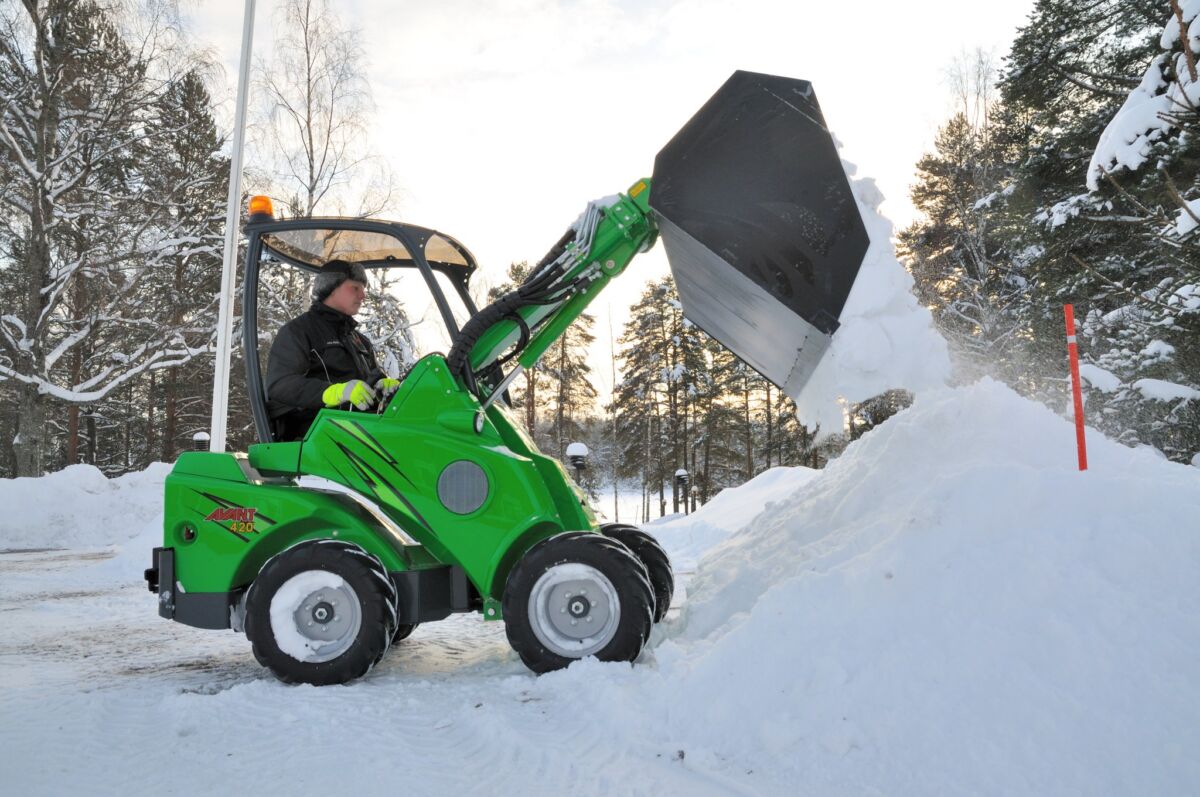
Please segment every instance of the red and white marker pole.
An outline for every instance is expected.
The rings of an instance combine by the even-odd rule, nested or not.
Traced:
[[[1087,462],[1084,423],[1083,405],[1079,372],[1077,339],[1076,338],[1073,305],[1067,303],[1064,307],[1068,352],[1070,365],[1077,443],[1079,471],[1087,470]]]

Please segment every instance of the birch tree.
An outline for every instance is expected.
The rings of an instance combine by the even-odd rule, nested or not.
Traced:
[[[257,83],[264,99],[255,138],[258,161],[270,165],[272,189],[290,205],[291,215],[306,216],[319,212],[368,216],[382,212],[392,202],[393,180],[385,165],[369,151],[367,126],[373,107],[362,58],[361,35],[344,25],[328,0],[283,0],[278,7],[274,51],[270,61],[260,61],[256,67]]]

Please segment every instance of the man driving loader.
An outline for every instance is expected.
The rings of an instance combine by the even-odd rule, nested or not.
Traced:
[[[269,413],[277,441],[293,441],[303,438],[320,408],[348,405],[363,411],[394,393],[401,382],[385,376],[379,367],[370,341],[356,330],[355,318],[364,300],[367,281],[365,270],[360,264],[339,260],[328,261],[314,280],[312,290],[313,303],[310,309],[281,327],[269,352],[266,383]]]

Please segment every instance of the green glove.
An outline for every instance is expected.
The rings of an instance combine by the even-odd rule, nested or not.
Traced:
[[[367,409],[375,402],[375,392],[368,384],[361,380],[356,379],[348,382],[331,384],[322,394],[322,399],[326,407],[335,407],[348,402],[361,411]]]
[[[381,403],[387,399],[396,392],[402,380],[386,377],[376,380],[374,387],[379,394]]]

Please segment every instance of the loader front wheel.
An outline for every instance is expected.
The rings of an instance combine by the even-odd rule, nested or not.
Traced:
[[[658,623],[665,617],[673,597],[674,587],[673,572],[668,555],[655,538],[639,528],[628,524],[610,523],[601,526],[601,533],[626,545],[645,565],[655,596],[655,611],[654,622]]]
[[[521,558],[508,577],[503,602],[503,613],[509,642],[527,666],[538,674],[560,669],[581,658],[593,656],[603,661],[633,661],[638,657],[648,637],[653,622],[654,596],[644,565],[625,545],[601,535],[568,533],[549,538],[535,545]]]
[[[269,559],[251,585],[247,600],[245,629],[257,660],[283,682],[325,685],[344,683],[362,676],[386,653],[396,629],[395,594],[386,570],[378,559],[357,546],[339,542],[312,541],[292,547]]]

